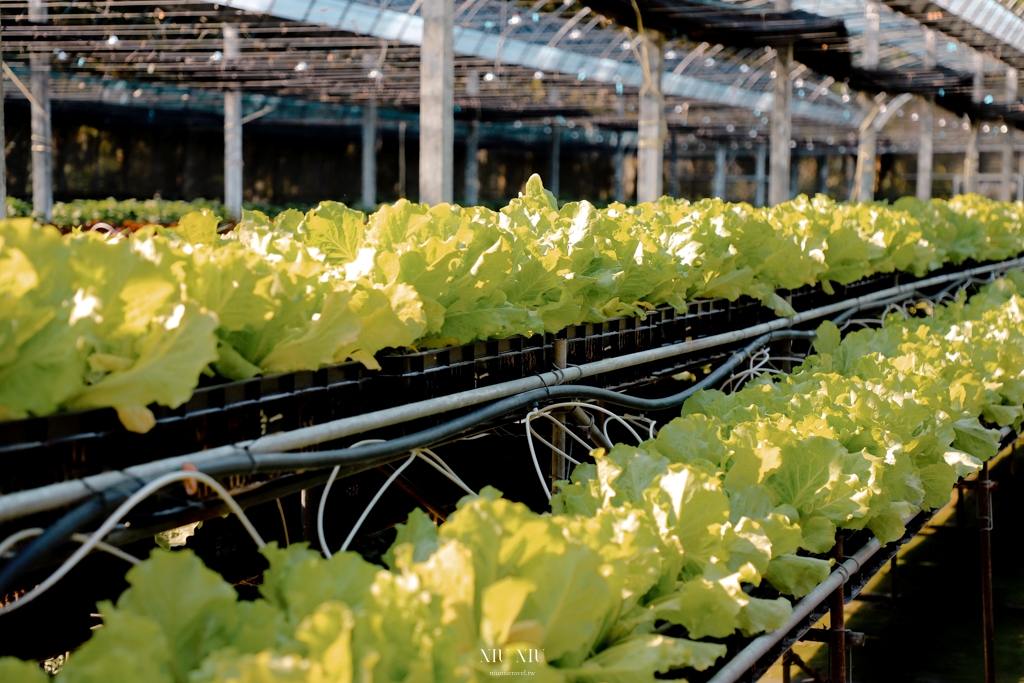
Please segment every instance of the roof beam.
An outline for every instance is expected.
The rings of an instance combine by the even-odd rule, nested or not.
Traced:
[[[599,82],[622,83],[624,87],[639,88],[643,83],[643,72],[639,65],[585,55],[561,48],[512,38],[501,40],[496,34],[464,26],[454,26],[454,53],[494,61],[500,57],[502,63],[553,73],[561,73]],[[422,44],[423,22],[420,16],[373,6],[351,0],[226,0],[220,4],[243,10],[289,20],[326,25],[336,29],[416,46]],[[672,97],[680,97],[729,106],[772,111],[771,92],[757,92],[672,73],[664,73],[662,94]],[[836,121],[838,112],[835,107],[798,101],[793,106],[794,117],[832,123]],[[852,126],[859,123],[860,113],[851,112],[851,119],[844,119]]]
[[[1003,5],[995,0],[931,0],[934,4],[1020,52],[1024,53],[1024,21]]]

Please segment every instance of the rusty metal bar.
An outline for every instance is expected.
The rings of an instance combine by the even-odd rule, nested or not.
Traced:
[[[995,683],[994,621],[993,606],[991,532],[993,527],[991,494],[992,484],[989,474],[988,463],[984,463],[978,478],[976,488],[977,510],[980,538],[982,602],[983,614],[983,629],[985,664],[985,683]]]
[[[846,641],[846,635],[844,610],[845,604],[844,593],[845,583],[840,583],[830,597],[830,624],[831,640],[829,648],[830,670],[830,682],[835,683],[842,683],[847,680]],[[836,541],[833,553],[838,563],[842,563],[844,560],[842,531],[836,531]]]
[[[568,463],[557,450],[552,450],[551,471],[551,486],[554,494],[555,482],[566,479],[568,475]],[[564,413],[559,413],[553,416],[559,424],[552,424],[552,444],[562,452],[566,451],[565,417]],[[566,369],[568,360],[567,356],[568,344],[566,339],[555,339],[553,344],[554,358],[554,365],[559,368]]]
[[[890,564],[890,593],[891,605],[895,606],[898,595],[898,553],[892,557]]]
[[[808,664],[800,657],[795,653],[791,649],[788,653],[789,662],[796,665],[800,669],[810,676],[816,683],[829,683],[829,681],[819,672]],[[787,672],[784,666],[784,677]]]

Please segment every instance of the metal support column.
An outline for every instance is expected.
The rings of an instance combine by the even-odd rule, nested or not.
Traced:
[[[319,485],[312,488],[301,490],[300,497],[302,532],[302,539],[307,542],[312,549],[321,549],[317,527],[317,520],[319,505],[325,489],[325,485]]]
[[[468,122],[466,145],[465,174],[465,202],[467,206],[476,206],[479,202],[480,181],[479,176],[479,121],[475,119]]]
[[[847,679],[846,638],[845,616],[844,612],[845,604],[845,584],[841,584],[829,598],[830,614],[830,644],[829,648],[830,670],[829,680],[835,683],[845,683]],[[833,555],[838,563],[845,562],[842,531],[838,531],[836,535],[836,543],[833,551]]]
[[[1015,150],[1013,143],[1015,132],[1012,127],[1007,127],[1006,137],[1003,141],[1002,150],[1000,197],[1001,201],[1008,202],[1011,198],[1013,164]],[[1018,71],[1013,68],[1007,68],[1005,76],[1005,98],[1006,104],[1013,104],[1017,102],[1018,80]]]
[[[859,201],[870,201],[874,199],[874,193],[876,178],[876,163],[877,135],[873,122],[865,121],[860,128],[858,141],[857,162],[857,169],[852,200]],[[863,110],[866,117],[873,108],[870,99],[862,96]]]
[[[964,193],[977,192],[978,188],[979,155],[977,143],[978,134],[981,122],[977,120],[971,122],[971,133],[963,166]],[[984,97],[984,56],[979,52],[974,52],[974,71],[972,93],[972,102],[979,105]]]
[[[996,682],[995,666],[994,619],[992,572],[991,533],[993,528],[991,491],[993,487],[987,462],[978,475],[976,491],[977,499],[977,515],[979,524],[981,565],[981,579],[985,668],[985,683],[992,683]]]
[[[637,203],[655,201],[663,194],[663,132],[666,126],[663,100],[661,92],[661,82],[663,67],[664,36],[659,32],[645,29],[642,34],[643,39],[639,47],[641,58],[645,63],[645,73],[650,75],[650,80],[641,85],[640,94],[638,136],[638,158]]]
[[[30,91],[38,106],[31,106],[31,140],[33,213],[49,222],[52,217],[53,194],[52,171],[52,139],[50,89],[50,52],[39,51],[30,53],[31,77]],[[47,10],[43,0],[29,0],[29,21],[43,24],[46,20]]]
[[[407,198],[407,173],[406,150],[406,139],[407,121],[400,121],[398,125],[398,154],[399,198]]]
[[[614,155],[614,170],[615,192],[614,197],[616,202],[625,202],[625,137],[624,132],[620,131],[615,134],[615,141],[616,149]]]
[[[715,166],[713,180],[712,196],[725,200],[726,184],[727,151],[725,145],[720,143],[716,148],[715,153]]]
[[[771,206],[790,200],[790,162],[792,130],[792,88],[790,73],[793,57],[792,44],[776,48],[775,67],[775,79],[773,87],[773,109],[771,117],[771,146],[768,201]],[[781,11],[790,11],[790,0],[779,0],[776,4],[776,8]]]
[[[830,157],[827,155],[818,156],[819,168],[819,193],[827,196],[829,192],[828,184],[829,174],[829,165]]]
[[[243,188],[243,171],[242,106],[241,91],[233,89],[224,91],[224,205],[229,218],[237,220],[241,219]],[[228,25],[223,28],[223,53],[225,65],[236,62],[240,55],[238,27]]]
[[[756,148],[755,163],[755,194],[754,205],[758,207],[764,206],[765,202],[766,171],[767,159],[767,144],[761,141]]]
[[[560,127],[557,122],[553,122],[551,134],[550,169],[547,185],[552,194],[557,198],[560,191],[559,183],[560,171],[560,156],[562,132]]]
[[[916,187],[916,197],[924,202],[932,198],[933,166],[934,110],[935,106],[932,97],[925,97],[920,99],[919,116],[919,142]]]
[[[873,199],[876,179],[876,164],[877,132],[870,115],[874,107],[873,100],[862,93],[859,97],[865,118],[860,127],[858,141],[857,164],[858,171],[853,198],[858,201],[869,201]],[[865,19],[863,65],[863,69],[876,70],[879,64],[879,44],[880,18],[878,4],[868,1],[865,8]]]
[[[789,197],[787,197],[787,201],[796,197],[799,193],[799,173],[800,155],[794,152],[790,156],[790,180],[789,184],[790,192]]]
[[[468,122],[466,145],[465,168],[465,205],[474,206],[479,203],[479,192],[480,188],[478,155],[479,149],[479,122],[476,118]],[[465,91],[467,96],[473,98],[479,97],[480,89],[479,71],[471,70],[466,75]]]
[[[374,210],[377,205],[377,168],[376,164],[377,130],[377,108],[376,93],[371,93],[368,100],[363,106],[362,117],[362,203],[365,209],[369,211]]]
[[[419,201],[431,204],[453,201],[454,93],[454,65],[453,44],[454,0],[424,0],[422,6],[423,31],[420,64],[420,118]]]
[[[670,134],[670,157],[669,180],[669,190],[668,194],[673,197],[678,198],[680,193],[679,170],[678,166],[679,162],[678,150],[679,146],[677,133],[673,130]]]
[[[560,192],[560,161],[562,133],[556,116],[551,125],[550,154],[550,163],[549,172],[546,182],[547,188],[557,198]],[[560,102],[560,92],[556,83],[549,87],[547,94],[547,103],[552,109],[556,109]]]
[[[552,450],[551,471],[551,491],[555,493],[555,483],[560,480],[565,480],[568,476],[568,461],[556,450]],[[553,416],[558,423],[552,425],[552,444],[558,449],[565,453],[566,445],[565,420],[564,412]],[[567,355],[568,345],[566,339],[555,339],[553,344],[554,360],[555,367],[566,368],[568,361]]]
[[[933,178],[934,114],[935,105],[933,96],[921,97],[919,111],[919,141],[916,192],[917,198],[923,201],[931,200],[932,194]],[[925,29],[925,53],[923,61],[924,68],[929,69],[936,67],[937,52],[936,48],[937,40],[935,31]]]
[[[3,81],[2,74],[0,74],[0,206],[3,210],[3,214],[0,218],[6,218],[7,214],[6,209],[7,185],[6,184],[6,142],[4,120],[3,101]],[[2,35],[0,35],[0,42],[2,42]],[[0,50],[1,55],[3,50]]]
[[[846,199],[853,202],[856,189],[856,174],[855,157],[851,155],[845,155],[844,160],[844,177],[847,187]]]

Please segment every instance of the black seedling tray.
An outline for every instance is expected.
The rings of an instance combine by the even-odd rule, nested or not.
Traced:
[[[0,492],[4,493],[90,475],[109,470],[257,438],[264,434],[285,431],[367,411],[366,372],[360,363],[348,363],[311,372],[297,372],[199,387],[187,403],[175,409],[152,405],[157,424],[146,435],[128,432],[121,426],[115,410],[108,408],[59,413],[50,416],[0,423]]]
[[[524,378],[550,371],[555,366],[554,341],[566,340],[568,365],[580,365],[748,327],[774,319],[774,313],[748,296],[732,302],[721,299],[691,301],[682,312],[664,304],[645,315],[571,326],[558,333],[511,338],[415,352],[391,349],[378,354],[381,371],[368,371],[360,363],[347,363],[320,369],[200,386],[186,404],[174,410],[151,405],[158,424],[144,436],[123,429],[113,409],[96,409],[0,423],[0,494],[237,442],[376,410]],[[873,276],[846,286],[835,285],[835,295],[827,295],[818,287],[805,287],[779,295],[790,296],[794,309],[801,311],[920,279],[909,275],[892,273]],[[720,348],[623,369],[588,379],[586,384],[621,389],[682,364],[692,364],[724,350]],[[979,264],[969,262],[930,273],[927,277],[963,270]],[[426,422],[435,423],[451,417],[442,415]],[[423,420],[408,428],[423,428]]]
[[[552,360],[552,339],[550,335],[535,335],[531,337],[514,336],[506,339],[472,343],[461,346],[410,352],[387,350],[376,357],[382,368],[379,373],[366,373],[373,378],[369,383],[371,393],[379,397],[381,406],[404,404],[519,379],[544,372],[550,367]]]

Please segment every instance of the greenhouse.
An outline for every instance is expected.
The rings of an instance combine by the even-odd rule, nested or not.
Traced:
[[[1016,451],[1024,441],[1024,100],[1024,5],[1016,0],[309,0],[139,1],[0,0],[1,98],[0,235],[0,683],[479,683],[510,675],[544,683],[791,683],[998,683],[1024,681],[1024,559],[1012,531],[1024,524]]]

